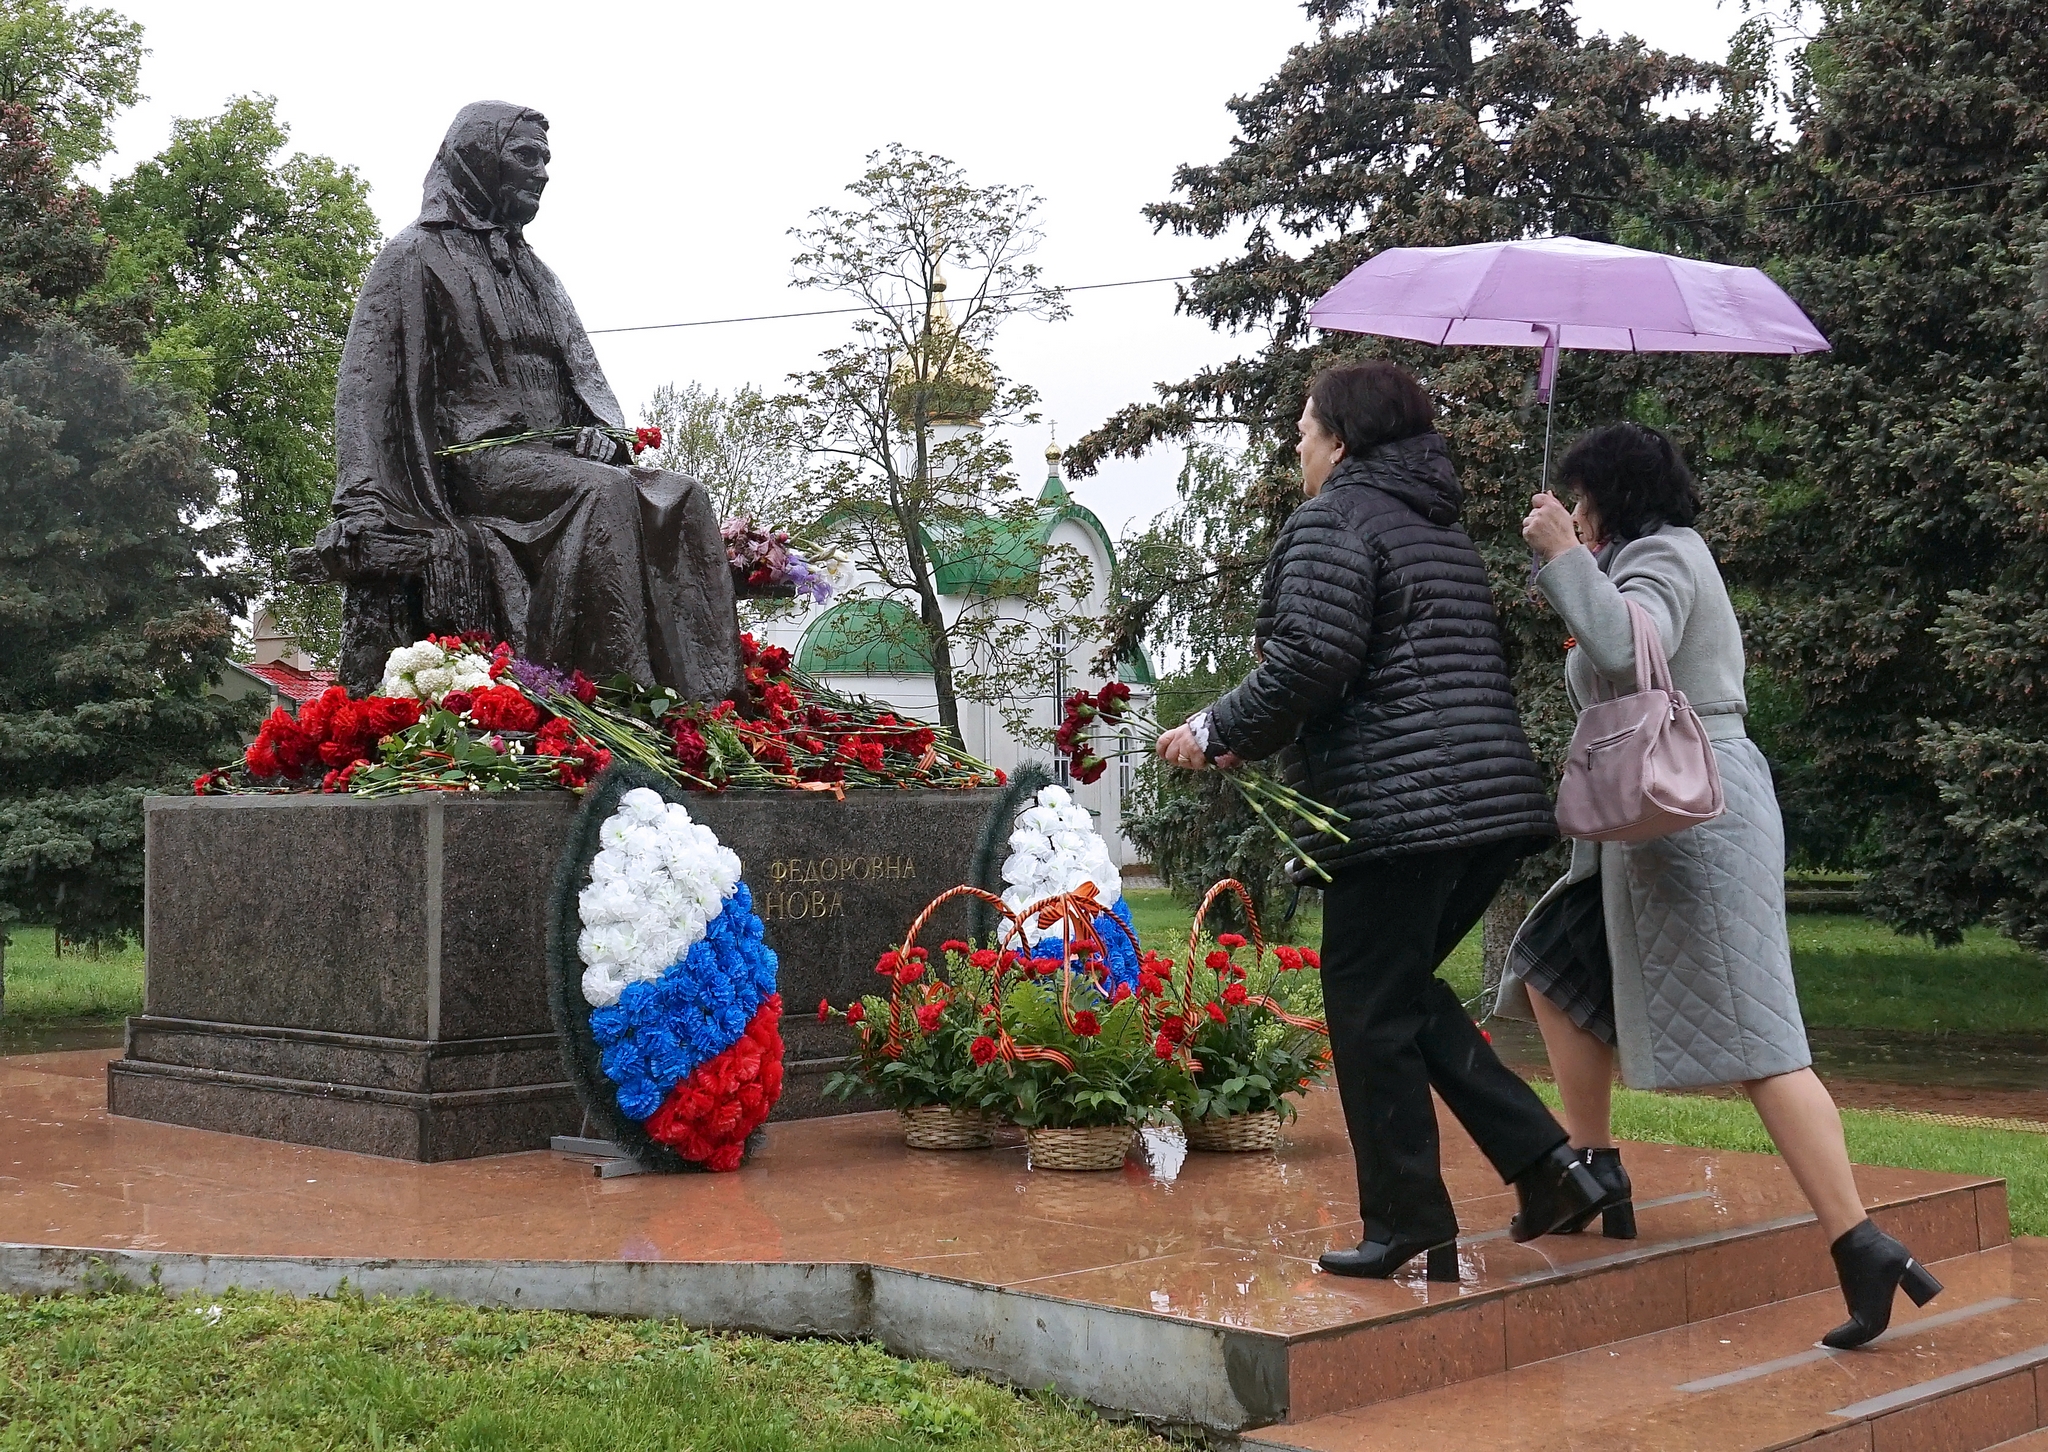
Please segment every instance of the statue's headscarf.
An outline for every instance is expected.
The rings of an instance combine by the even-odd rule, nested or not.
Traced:
[[[521,240],[521,227],[500,217],[497,210],[502,152],[507,141],[520,123],[529,122],[545,131],[549,125],[544,115],[532,109],[497,101],[483,101],[463,106],[453,121],[426,176],[419,224],[458,227],[485,235],[494,264],[502,272],[511,269],[511,244]]]

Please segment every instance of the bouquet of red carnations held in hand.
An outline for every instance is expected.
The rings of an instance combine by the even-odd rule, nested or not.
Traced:
[[[1076,691],[1067,698],[1062,722],[1055,735],[1055,746],[1069,758],[1071,772],[1081,783],[1092,783],[1102,775],[1111,760],[1148,755],[1160,731],[1158,724],[1132,707],[1130,686],[1112,680],[1095,692]],[[1223,772],[1223,779],[1240,794],[1259,819],[1307,869],[1329,882],[1329,874],[1286,831],[1278,818],[1291,818],[1338,843],[1348,843],[1347,819],[1315,799],[1241,763]],[[1103,754],[1097,749],[1094,733],[1097,722],[1113,730],[1127,724],[1134,728],[1134,742]]]

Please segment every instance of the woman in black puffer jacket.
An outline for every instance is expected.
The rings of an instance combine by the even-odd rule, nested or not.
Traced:
[[[1160,756],[1190,770],[1288,752],[1290,778],[1346,817],[1348,842],[1302,837],[1300,845],[1334,876],[1325,889],[1323,984],[1337,1083],[1358,1169],[1363,1243],[1321,1256],[1326,1271],[1385,1278],[1423,1252],[1431,1279],[1457,1279],[1457,1219],[1441,1176],[1432,1085],[1521,1200],[1510,1234],[1528,1240],[1579,1219],[1601,1194],[1540,1099],[1499,1060],[1436,970],[1481,916],[1516,861],[1555,837],[1552,809],[1519,722],[1483,560],[1457,521],[1463,497],[1425,392],[1406,370],[1379,362],[1331,367],[1316,378],[1299,422],[1305,501],[1283,525],[1267,570],[1253,674],[1211,707],[1159,739]]]

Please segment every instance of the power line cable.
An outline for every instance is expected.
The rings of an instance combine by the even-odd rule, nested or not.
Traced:
[[[760,315],[741,316],[647,325],[640,325],[588,330],[590,336],[648,331],[871,312],[877,309],[918,308],[925,306],[923,301],[908,301],[901,303],[889,303]],[[1063,293],[1097,290],[1189,280],[1188,274],[1072,286],[1056,289]],[[1033,295],[1042,289],[1025,289],[989,296],[990,301]]]
[[[1700,226],[1752,216],[1772,215],[1796,211],[1861,205],[1964,191],[2019,182],[2023,177],[2015,175],[1956,185],[1903,191],[1874,196],[1818,200],[1733,212],[1724,217],[1690,216],[1644,208],[1645,214],[1666,222]],[[840,315],[926,306],[922,300],[822,309],[614,327],[588,330],[588,336],[609,335]],[[1063,294],[1192,280],[1192,273],[1080,285],[1056,289]],[[1589,194],[1565,194],[1566,201],[1590,201],[1627,208],[1630,203],[1620,198]],[[1040,289],[1026,289],[990,295],[991,301],[1034,295]]]

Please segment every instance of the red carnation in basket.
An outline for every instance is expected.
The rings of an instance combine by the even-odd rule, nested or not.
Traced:
[[[539,711],[516,686],[497,685],[476,692],[470,705],[469,717],[478,727],[488,730],[531,731],[539,725]]]
[[[996,968],[999,961],[999,954],[993,949],[982,949],[973,952],[969,960],[972,966],[986,972]]]
[[[817,1012],[818,1022],[823,1023],[829,1021],[831,1013],[831,1007],[828,999],[821,998]]]
[[[1310,969],[1320,971],[1323,965],[1318,950],[1303,948],[1301,952],[1304,961]]]
[[[1155,1039],[1153,1045],[1153,1054],[1161,1060],[1171,1058],[1174,1052],[1174,1043],[1162,1032]]]
[[[1091,1038],[1097,1037],[1101,1032],[1100,1022],[1096,1014],[1087,1010],[1079,1010],[1073,1015],[1072,1028],[1074,1033],[1080,1037]]]
[[[1220,1005],[1212,1001],[1205,1005],[1205,1012],[1209,1019],[1218,1024],[1228,1023],[1228,1015]]]
[[[1229,950],[1234,950],[1248,946],[1248,940],[1240,934],[1226,932],[1218,936],[1217,941],[1222,948]]]
[[[1209,951],[1205,959],[1205,966],[1212,971],[1220,972],[1229,966],[1230,962],[1229,954],[1221,949]]]
[[[972,1062],[977,1065],[987,1065],[997,1056],[997,1047],[994,1040],[987,1036],[978,1036],[970,1044],[969,1051]]]
[[[928,1003],[916,1007],[915,1018],[918,1028],[923,1032],[929,1034],[937,1031],[943,1011],[943,1005],[939,1003]]]
[[[1233,982],[1225,988],[1222,996],[1225,1003],[1235,1006],[1244,1005],[1248,1000],[1248,992],[1245,985],[1241,982]]]
[[[1300,951],[1290,946],[1282,945],[1274,949],[1274,955],[1282,971],[1299,971],[1303,965],[1303,958]]]
[[[852,1002],[844,1014],[849,1023],[856,1024],[863,1022],[866,1016],[864,1004],[859,1001]]]

